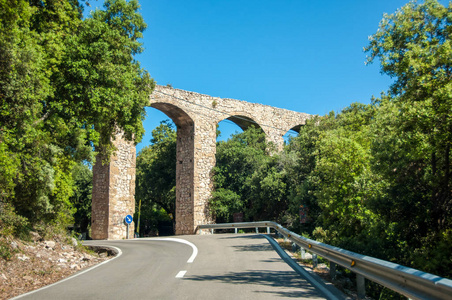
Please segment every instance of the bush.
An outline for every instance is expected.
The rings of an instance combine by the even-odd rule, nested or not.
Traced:
[[[24,217],[16,214],[12,206],[8,203],[2,203],[0,200],[0,235],[5,236],[14,235],[12,236],[17,236],[23,239],[27,237],[30,229],[28,220]]]

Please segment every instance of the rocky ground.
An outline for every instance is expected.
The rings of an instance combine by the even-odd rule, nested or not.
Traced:
[[[75,273],[81,270],[109,259],[107,252],[99,253],[87,250],[83,247],[74,239],[69,240],[56,238],[52,240],[43,240],[35,233],[33,241],[25,242],[14,239],[7,239],[3,238],[2,244],[9,246],[9,259],[4,259],[0,258],[0,299],[8,299],[58,281]]]

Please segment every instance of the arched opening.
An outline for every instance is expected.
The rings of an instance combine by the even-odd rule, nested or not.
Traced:
[[[262,128],[258,123],[248,117],[241,115],[235,115],[224,119],[218,123],[218,128],[223,136],[224,128],[229,129],[225,138],[221,136],[217,139],[214,171],[212,179],[213,183],[212,195],[209,201],[210,208],[216,221],[221,223],[230,222],[243,222],[246,217],[248,221],[250,217],[245,215],[245,211],[249,211],[250,202],[243,199],[244,196],[239,186],[243,185],[242,179],[249,179],[253,170],[250,165],[254,166],[257,161],[266,153],[266,134]]]
[[[230,120],[226,119],[225,119],[221,121],[217,124],[216,142],[225,141],[226,141],[232,137],[232,135],[238,134],[239,133],[243,131],[237,124]]]
[[[237,134],[244,131],[248,128],[252,126],[258,128],[262,130],[258,123],[257,123],[252,119],[248,117],[241,115],[235,115],[224,119],[218,122],[217,129],[217,142],[221,141],[225,141],[229,139],[233,135]]]
[[[284,144],[288,144],[289,143],[291,138],[294,138],[298,136],[303,125],[296,125],[290,129],[283,135],[284,143]]]
[[[192,185],[190,178],[193,168],[193,151],[185,150],[194,148],[189,144],[194,142],[192,138],[193,130],[193,121],[189,115],[178,107],[167,103],[153,103],[150,107],[146,108],[147,118],[144,123],[146,133],[141,144],[137,145],[136,202],[136,214],[135,218],[140,236],[167,235],[180,234],[181,223],[186,223],[189,218],[186,213],[192,205],[191,195]]]

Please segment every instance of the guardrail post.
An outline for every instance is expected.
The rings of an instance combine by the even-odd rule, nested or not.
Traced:
[[[301,259],[305,259],[306,250],[305,249],[301,247],[300,249]]]
[[[331,279],[335,279],[336,275],[336,270],[337,264],[333,262],[330,262],[330,267],[329,272]]]
[[[360,275],[361,274],[356,274],[357,285],[357,289],[358,299],[364,299],[365,297],[366,292],[365,291],[365,280],[364,276]]]
[[[296,252],[299,248],[299,247],[294,241],[292,244],[292,252]]]
[[[238,228],[235,228],[235,234],[239,233],[238,232]]]
[[[214,234],[214,229],[212,227],[211,232],[211,234]]]
[[[259,233],[258,227],[255,228],[257,234],[258,233]]]
[[[313,269],[317,268],[318,263],[317,254],[312,254]]]
[[[267,234],[270,234],[270,227],[267,227]]]

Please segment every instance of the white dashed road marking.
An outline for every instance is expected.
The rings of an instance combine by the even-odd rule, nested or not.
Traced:
[[[176,276],[176,278],[183,278],[186,272],[187,272],[185,269],[184,271],[180,271]]]

